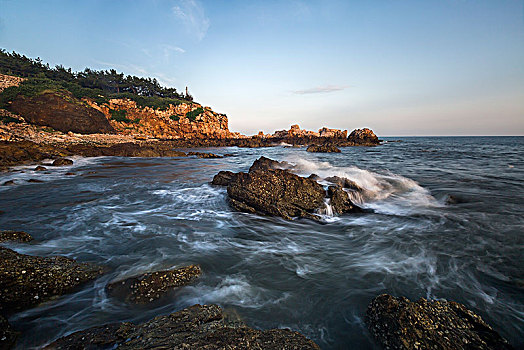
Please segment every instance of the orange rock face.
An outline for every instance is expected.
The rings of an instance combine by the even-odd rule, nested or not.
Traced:
[[[17,86],[25,79],[19,77],[1,74],[0,75],[0,92],[1,92],[5,89],[12,86]]]
[[[109,104],[99,105],[92,101],[85,101],[103,113],[113,127],[119,134],[161,139],[200,138],[215,138],[220,139],[236,137],[236,133],[231,133],[228,128],[228,120],[226,115],[217,113],[213,111],[208,107],[203,107],[199,104],[190,102],[176,105],[171,105],[165,110],[153,109],[149,107],[141,107],[137,105],[135,101],[124,99],[110,99]],[[198,110],[202,112],[190,119],[186,116],[189,112]],[[123,118],[114,118],[119,112]]]

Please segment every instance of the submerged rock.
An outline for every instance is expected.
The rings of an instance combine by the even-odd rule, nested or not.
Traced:
[[[375,298],[367,308],[367,321],[370,331],[382,345],[386,349],[440,349],[444,350],[461,349],[512,349],[508,342],[504,339],[478,316],[459,303],[443,301],[431,301],[421,298],[416,303],[402,297],[398,298],[384,294]]]
[[[129,278],[122,281],[118,281],[107,285],[106,289],[110,295],[121,297],[127,302],[137,304],[142,304],[154,301],[169,292],[179,287],[186,286],[201,274],[201,269],[197,264],[171,270],[159,271]]]
[[[52,164],[54,166],[63,166],[72,165],[73,163],[73,161],[69,159],[65,158],[59,158],[55,160],[54,160]]]
[[[103,273],[103,269],[92,264],[75,262],[75,260],[60,256],[50,257],[42,257],[25,255],[6,248],[0,247],[0,311],[7,313],[28,308],[36,305],[53,297],[68,293],[83,283],[93,279]]]
[[[43,183],[44,181],[38,179],[34,179],[30,178],[32,179],[27,180],[27,182],[32,183]]]
[[[187,155],[194,155],[200,158],[223,158],[223,156],[214,154],[213,153],[195,152],[188,152]]]
[[[34,171],[43,171],[47,170],[47,168],[43,166],[39,166],[41,165],[37,166],[34,168]]]
[[[7,319],[0,315],[0,349],[10,349],[14,344],[17,338],[18,334],[18,332],[14,331],[11,327],[7,320]]]
[[[316,344],[299,333],[286,329],[275,329],[264,331],[252,329],[244,325],[229,322],[225,316],[223,311],[218,305],[195,305],[166,316],[159,316],[138,326],[130,323],[111,324],[80,331],[59,339],[47,346],[46,349],[106,349],[110,348],[127,349],[287,349],[320,349]]]
[[[322,153],[339,153],[342,151],[334,145],[330,144],[322,144],[318,145],[314,144],[309,146],[308,145],[307,152]]]
[[[13,180],[8,180],[6,181],[1,185],[6,186],[14,185],[15,183],[15,181]]]
[[[0,231],[0,242],[3,242],[12,241],[25,243],[23,242],[29,242],[33,240],[33,237],[29,234],[23,231],[18,231],[7,230],[3,231]]]

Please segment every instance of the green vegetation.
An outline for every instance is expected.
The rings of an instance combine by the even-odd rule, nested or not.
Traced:
[[[197,117],[204,112],[204,109],[201,107],[200,107],[196,109],[187,113],[186,116],[189,120],[194,121],[196,120],[196,116]]]
[[[180,120],[180,116],[176,115],[172,115],[169,117],[171,120],[178,121]]]
[[[111,119],[115,120],[116,121],[130,123],[131,121],[131,120],[127,118],[127,111],[122,109],[123,110],[116,110],[110,109]]]
[[[106,103],[112,98],[127,98],[136,102],[138,106],[164,110],[168,108],[170,104],[176,105],[185,102],[193,101],[193,97],[188,94],[184,95],[177,92],[175,88],[162,87],[156,79],[138,77],[119,73],[115,69],[98,71],[87,68],[81,72],[72,72],[71,67],[67,69],[60,65],[53,68],[42,62],[40,58],[32,59],[14,52],[9,53],[0,48],[0,73],[28,78],[18,87],[13,87],[6,89],[0,95],[0,108],[4,108],[20,94],[27,96],[35,96],[47,90],[54,91],[69,91],[75,98],[89,98],[100,104]]]

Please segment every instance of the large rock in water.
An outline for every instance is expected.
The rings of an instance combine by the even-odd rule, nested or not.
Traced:
[[[378,138],[373,132],[373,131],[367,128],[362,128],[364,129],[354,129],[348,137],[348,141],[352,142],[358,145],[358,144],[365,145],[375,145],[380,143],[379,139]]]
[[[79,263],[72,259],[60,256],[50,257],[42,257],[25,255],[6,248],[0,247],[0,312],[9,313],[34,306],[53,297],[68,293],[72,291],[81,284],[93,279],[104,272],[101,268],[91,264]]]
[[[46,349],[129,349],[263,349],[320,349],[316,344],[299,333],[285,329],[274,329],[265,331],[255,330],[239,324],[228,321],[220,307],[216,305],[195,305],[166,316],[159,316],[145,323],[138,325],[130,323],[111,324],[92,328],[74,333],[59,339],[46,347]]]
[[[486,349],[512,349],[508,342],[504,339],[478,316],[459,303],[443,301],[429,301],[422,298],[416,302],[412,302],[404,297],[398,298],[384,294],[375,298],[367,308],[367,321],[370,331],[377,339],[385,349],[437,349],[441,350]]]
[[[111,133],[115,131],[106,118],[103,113],[91,107],[84,102],[74,97],[69,92],[45,92],[33,97],[29,97],[21,95],[17,96],[10,107],[12,111],[20,115],[29,123],[44,126],[49,126],[57,130],[64,132],[72,132],[84,134],[99,133]]]
[[[197,265],[192,265],[181,268],[154,272],[112,283],[107,285],[106,289],[110,295],[120,296],[127,302],[137,304],[143,304],[154,301],[169,292],[177,288],[188,285],[190,283],[201,274],[201,268]]]

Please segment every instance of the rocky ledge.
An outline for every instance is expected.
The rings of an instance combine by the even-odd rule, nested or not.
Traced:
[[[281,217],[290,220],[296,217],[301,217],[319,220],[320,216],[315,213],[326,208],[326,201],[330,201],[334,212],[338,213],[361,212],[363,210],[352,203],[346,191],[340,186],[331,186],[327,192],[324,187],[312,178],[301,177],[289,171],[291,167],[288,163],[275,161],[264,157],[255,161],[247,173],[234,173],[227,171],[221,171],[214,178],[211,184],[226,186],[231,206],[237,210],[250,213],[255,213]]]
[[[504,339],[478,316],[459,303],[443,301],[429,301],[422,298],[414,303],[404,297],[398,298],[384,294],[375,298],[367,308],[367,321],[369,329],[372,334],[386,350],[393,349],[404,349],[408,350],[423,349],[456,350],[471,349],[512,349],[508,342]]]
[[[320,153],[340,153],[341,151],[340,149],[335,146],[331,144],[322,144],[318,145],[311,145],[307,148],[307,152]]]
[[[91,264],[75,262],[75,260],[60,256],[50,257],[42,257],[20,254],[10,249],[0,247],[0,312],[6,314],[31,307],[57,296],[71,292],[80,285],[95,278],[103,273],[103,269]]]
[[[285,329],[275,329],[264,331],[257,330],[247,327],[237,320],[229,320],[222,309],[216,305],[195,305],[166,316],[160,316],[142,324],[137,325],[130,323],[111,324],[80,331],[59,339],[46,347],[46,349],[140,349],[265,349],[320,349],[316,344],[299,333]]]
[[[189,284],[202,273],[201,268],[197,265],[192,265],[181,268],[154,272],[108,284],[106,289],[110,295],[122,298],[128,303],[139,304],[149,303],[178,288]]]
[[[29,242],[33,240],[33,237],[29,234],[23,231],[17,231],[8,230],[4,231],[0,231],[0,243],[5,242],[11,241],[23,243]]]

